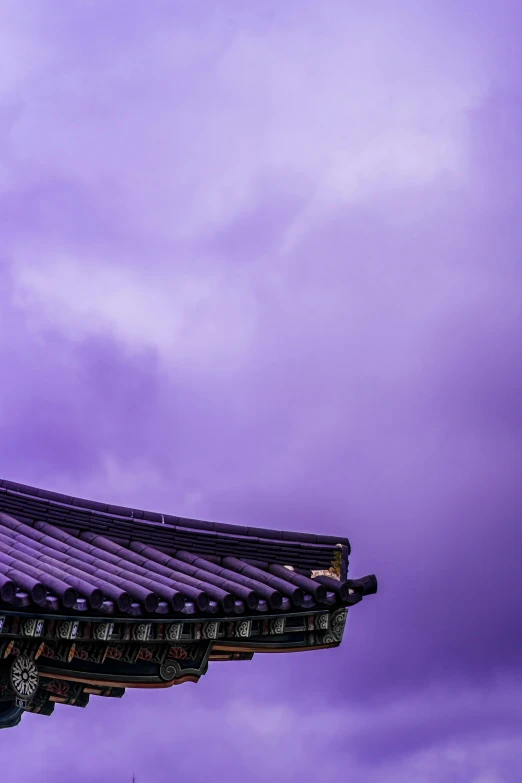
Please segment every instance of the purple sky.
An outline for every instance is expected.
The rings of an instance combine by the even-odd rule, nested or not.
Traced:
[[[521,0],[366,0],[135,1],[3,0],[0,10],[0,476],[8,479],[103,501],[234,523],[347,535],[352,540],[352,574],[377,573],[380,593],[352,610],[341,649],[293,656],[258,656],[250,663],[213,664],[199,685],[93,701],[84,711],[58,706],[52,719],[27,715],[18,729],[0,733],[1,777],[10,783],[128,783],[134,770],[138,783],[347,780],[369,783],[516,783],[522,770],[521,508],[522,504],[522,256]]]

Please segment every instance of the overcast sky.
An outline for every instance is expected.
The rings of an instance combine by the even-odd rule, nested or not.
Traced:
[[[58,705],[51,719],[27,714],[18,728],[0,734],[3,779],[12,783],[129,783],[134,770],[137,783],[346,780],[367,783],[516,783],[522,770],[521,508],[522,504],[522,222],[521,2],[471,0],[265,0],[146,0],[3,0],[0,9],[0,477],[103,501],[233,523],[345,535],[352,541],[351,575],[378,574],[380,592],[353,609],[339,650],[257,658],[249,663],[214,663],[200,683],[162,692],[127,693],[122,700],[93,699],[85,711]]]

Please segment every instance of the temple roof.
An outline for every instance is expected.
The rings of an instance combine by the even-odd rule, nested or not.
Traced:
[[[127,688],[164,688],[198,680],[214,662],[249,660],[257,653],[310,651],[335,647],[341,643],[349,607],[377,590],[376,576],[348,579],[349,542],[346,538],[219,524],[93,502],[4,481],[0,483],[0,729],[17,726],[24,711],[51,716],[56,703],[85,708],[91,696],[120,698]]]
[[[359,602],[364,595],[377,591],[375,576],[354,580],[347,579],[349,547],[348,538],[289,532],[201,521],[85,500],[5,481],[0,481],[0,602],[4,607],[19,608],[31,607],[32,611],[129,616],[221,615],[289,612],[315,607],[346,606]]]

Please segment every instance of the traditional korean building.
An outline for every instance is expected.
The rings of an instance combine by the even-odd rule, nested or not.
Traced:
[[[120,698],[127,688],[166,688],[186,682],[197,682],[212,662],[249,660],[257,653],[315,651],[340,645],[349,608],[377,590],[376,576],[348,579],[349,541],[344,538],[207,522],[90,501],[0,480],[0,728],[18,725],[25,711],[49,716],[57,703],[85,708],[91,696]]]

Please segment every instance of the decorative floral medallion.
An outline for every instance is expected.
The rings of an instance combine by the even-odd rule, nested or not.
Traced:
[[[39,676],[36,664],[27,655],[21,655],[15,659],[12,665],[10,675],[10,685],[15,695],[23,699],[31,698],[37,691],[39,683]]]

